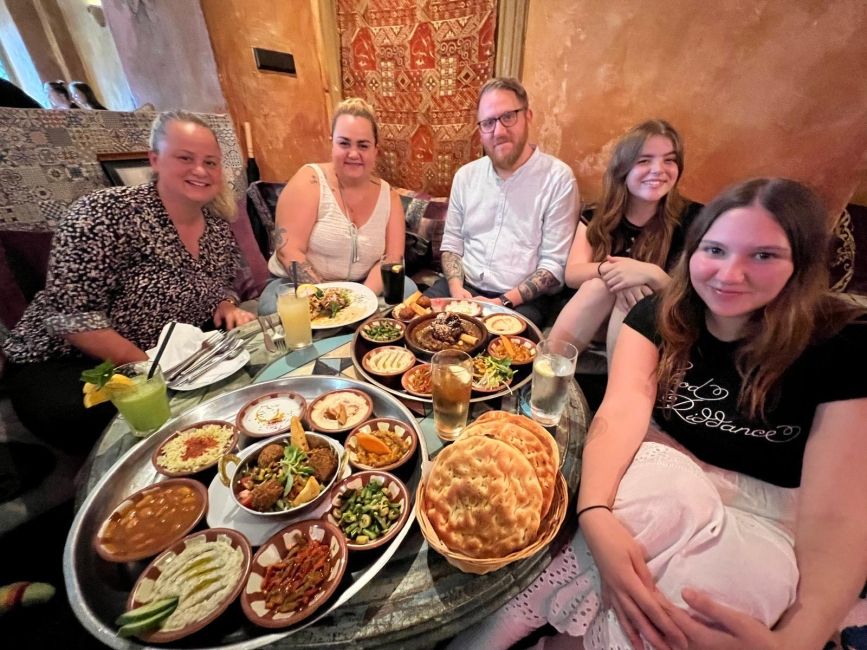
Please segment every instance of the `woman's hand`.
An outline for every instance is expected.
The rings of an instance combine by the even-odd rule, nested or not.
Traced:
[[[739,650],[743,648],[754,650],[782,650],[786,645],[766,625],[754,618],[717,602],[704,593],[688,588],[682,591],[683,598],[691,608],[712,622],[713,626],[694,618],[685,610],[675,606],[668,601],[660,603],[686,637],[690,648],[705,650]]]
[[[626,313],[639,301],[646,296],[652,295],[652,289],[646,285],[638,285],[638,286],[627,288],[617,293],[615,299],[615,307]]]
[[[657,589],[646,563],[643,549],[611,512],[599,509],[585,513],[581,518],[580,525],[600,573],[604,596],[617,615],[623,630],[636,649],[644,647],[640,634],[657,649],[687,648],[687,639],[660,603],[669,602]]]
[[[615,293],[626,289],[643,285],[654,287],[662,281],[662,276],[668,276],[656,265],[632,259],[633,258],[608,256],[605,262],[600,265],[600,274],[610,292]]]
[[[215,311],[213,317],[214,322],[217,327],[225,326],[228,331],[255,319],[255,315],[239,308],[233,302],[225,300],[220,302]]]

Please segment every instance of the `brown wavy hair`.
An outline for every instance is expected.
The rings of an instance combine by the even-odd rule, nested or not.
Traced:
[[[628,131],[616,144],[603,178],[603,194],[587,230],[587,241],[593,249],[593,261],[602,261],[614,250],[620,248],[623,243],[615,240],[615,232],[626,212],[630,195],[626,185],[626,177],[640,156],[644,144],[651,136],[662,136],[668,138],[673,144],[678,172],[678,178],[671,190],[659,201],[656,214],[642,229],[633,246],[631,256],[635,259],[655,264],[661,267],[665,265],[673,233],[680,219],[684,204],[677,188],[684,170],[684,147],[680,136],[671,124],[662,119],[652,119],[637,125]]]
[[[777,178],[760,178],[742,182],[728,188],[703,208],[688,230],[684,249],[671,273],[673,279],[661,293],[658,316],[658,328],[662,340],[658,373],[658,395],[664,407],[670,407],[687,368],[691,352],[704,326],[706,307],[691,284],[689,262],[712,223],[727,211],[756,204],[770,213],[785,232],[791,249],[793,273],[779,294],[768,304],[752,314],[735,357],[735,364],[742,381],[738,402],[739,408],[753,418],[764,418],[766,407],[777,399],[778,383],[784,373],[812,342],[833,334],[865,311],[828,293],[828,273],[827,254],[831,227],[827,210],[817,195],[807,187],[795,181]]]

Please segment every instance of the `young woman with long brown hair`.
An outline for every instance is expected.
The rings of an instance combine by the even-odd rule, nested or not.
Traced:
[[[657,119],[644,122],[632,128],[616,144],[603,178],[603,195],[590,220],[579,223],[566,266],[565,276],[566,284],[577,291],[560,313],[552,329],[551,337],[571,342],[581,351],[589,345],[606,322],[609,359],[623,319],[630,308],[640,299],[663,288],[668,282],[669,261],[682,245],[681,222],[687,208],[700,207],[684,200],[677,191],[684,164],[683,140],[667,121]]]
[[[471,633],[477,647],[505,647],[547,621],[570,637],[583,636],[584,648],[643,647],[645,642],[657,648],[822,648],[854,603],[867,575],[867,474],[858,470],[867,463],[862,424],[867,420],[867,323],[862,309],[827,293],[828,219],[820,200],[805,186],[786,179],[756,179],[729,188],[702,210],[688,231],[684,249],[662,294],[644,299],[628,314],[616,348],[606,395],[592,423],[584,451],[578,505],[579,532],[535,584]]]

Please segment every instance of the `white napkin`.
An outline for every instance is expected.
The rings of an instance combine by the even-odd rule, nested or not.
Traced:
[[[177,323],[167,346],[160,360],[160,366],[163,371],[171,368],[185,360],[200,349],[203,341],[210,336],[214,336],[214,332],[205,333],[199,328],[189,324]],[[237,359],[222,361],[211,368],[205,373],[192,382],[186,385],[187,387],[207,385],[226,376],[226,363],[236,365]],[[156,346],[146,351],[149,358],[153,359],[168,331],[169,324],[165,324],[161,332]],[[241,356],[247,355],[244,351]]]

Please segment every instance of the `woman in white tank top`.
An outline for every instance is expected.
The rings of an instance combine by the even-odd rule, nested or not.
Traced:
[[[276,207],[275,251],[268,263],[270,272],[279,278],[291,277],[292,261],[296,262],[299,282],[311,283],[348,280],[363,283],[379,295],[383,289],[378,263],[382,255],[403,256],[405,228],[403,209],[399,197],[384,180],[373,177],[377,153],[378,129],[372,107],[361,99],[346,99],[337,106],[332,124],[332,162],[304,165],[289,182],[281,194]],[[274,312],[276,291],[282,280],[276,280],[267,286],[260,299],[259,313]]]

